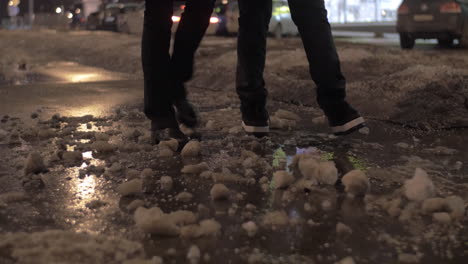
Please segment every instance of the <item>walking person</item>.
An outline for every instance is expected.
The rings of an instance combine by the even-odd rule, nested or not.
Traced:
[[[185,87],[185,83],[190,80],[193,74],[194,55],[209,25],[214,6],[214,0],[187,0],[186,5],[175,35],[172,55],[170,54],[171,34],[173,11],[173,0],[147,0],[145,4],[144,23],[142,42],[142,63],[144,75],[144,112],[151,121],[152,142],[156,144],[162,139],[168,136],[184,142],[188,138],[179,130],[179,123],[191,128],[197,126],[197,116],[192,106],[188,101]]]
[[[309,64],[310,75],[317,86],[317,102],[327,117],[332,132],[337,135],[343,135],[351,133],[365,126],[365,121],[359,114],[346,100],[345,79],[340,68],[340,62],[336,50],[323,0],[288,0],[292,18],[298,29],[302,40]],[[238,51],[238,61],[236,81],[236,89],[241,102],[241,110],[244,130],[248,133],[258,136],[266,136],[269,131],[269,117],[266,107],[267,92],[263,76],[266,52],[266,40],[270,21],[272,14],[272,0],[239,0],[240,15],[239,20]]]

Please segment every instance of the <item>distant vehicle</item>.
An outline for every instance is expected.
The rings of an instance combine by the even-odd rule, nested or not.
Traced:
[[[461,47],[468,48],[468,0],[404,0],[398,9],[397,31],[400,35],[400,44],[402,49],[413,49],[416,39],[437,39],[440,46],[448,46],[452,45],[454,39],[458,39]]]
[[[124,28],[129,30],[123,32],[134,34],[141,34],[143,29],[144,15],[145,6],[143,5],[136,10],[123,14],[121,18],[121,23]],[[185,1],[173,1],[174,8],[174,12],[172,17],[173,25],[173,30],[177,29],[177,26],[181,19],[181,16],[185,8]],[[207,30],[207,34],[215,34],[221,21],[214,12],[210,19],[210,24]],[[153,0],[156,1],[160,0]]]
[[[112,3],[106,5],[103,10],[100,10],[89,15],[87,21],[87,30],[110,30],[120,32],[124,32],[129,31],[127,27],[126,22],[123,18],[126,13],[141,9],[142,4],[138,3]]]
[[[269,26],[269,33],[278,38],[288,35],[298,35],[299,33],[297,28],[292,19],[289,7],[287,0],[273,0],[273,11]],[[239,12],[238,1],[230,1],[226,11],[227,23],[226,27],[228,32],[233,33],[237,33],[239,26],[238,20],[239,16]]]

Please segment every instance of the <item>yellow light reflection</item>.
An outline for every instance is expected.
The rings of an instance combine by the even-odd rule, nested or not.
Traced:
[[[76,187],[76,194],[81,198],[84,203],[85,204],[90,201],[94,194],[95,193],[96,183],[95,177],[89,176],[83,179],[78,181]]]
[[[70,74],[69,76],[69,80],[74,83],[79,82],[85,82],[92,81],[98,79],[98,76],[100,75],[93,73],[88,73],[84,74]]]
[[[92,151],[90,151],[82,153],[83,159],[93,159]]]

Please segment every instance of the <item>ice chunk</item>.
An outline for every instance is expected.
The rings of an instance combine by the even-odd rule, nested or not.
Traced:
[[[400,253],[398,256],[398,263],[420,263],[420,262],[422,255],[416,254]]]
[[[451,222],[451,218],[449,214],[445,212],[441,212],[437,213],[433,213],[433,220],[437,222],[445,224],[449,224]]]
[[[162,148],[167,148],[175,152],[177,151],[179,146],[179,142],[175,139],[169,139],[171,140],[162,141],[159,143],[159,147]]]
[[[82,164],[83,158],[82,152],[78,151],[67,151],[62,154],[62,158],[66,166],[77,166]]]
[[[433,184],[426,172],[422,168],[417,168],[414,175],[412,179],[406,181],[404,185],[404,193],[407,198],[412,201],[422,201],[429,198],[433,197],[435,193],[435,189]]]
[[[191,225],[185,226],[181,228],[181,234],[180,232],[181,237],[190,238],[198,238],[204,236],[216,236],[221,230],[221,224],[218,222],[212,219],[202,220],[198,225]]]
[[[191,201],[193,197],[193,195],[191,193],[187,192],[182,192],[177,195],[176,195],[175,199],[178,201],[180,201],[186,203]]]
[[[174,153],[176,153],[169,148],[167,147],[160,147],[159,150],[158,156],[161,158],[166,158],[174,156]]]
[[[293,183],[295,179],[293,175],[292,175],[286,171],[278,171],[274,173],[273,178],[274,185],[276,189],[280,189],[285,188],[289,186]]]
[[[187,260],[188,260],[190,264],[197,264],[200,262],[201,254],[200,250],[197,245],[192,245],[188,251],[187,256]]]
[[[116,146],[107,142],[108,141],[95,141],[95,142],[91,144],[91,146],[92,150],[93,150],[100,153],[110,153],[115,151],[116,150]]]
[[[172,190],[173,186],[173,179],[169,176],[162,176],[160,180],[161,189],[167,191],[168,191]]]
[[[212,200],[216,201],[217,200],[224,200],[229,199],[230,192],[229,190],[224,184],[218,183],[219,184],[215,184],[210,191],[210,195]]]
[[[451,196],[446,198],[447,205],[450,211],[450,215],[452,219],[459,221],[463,220],[465,213],[465,205],[464,201],[461,197],[457,196]]]
[[[148,209],[140,207],[135,211],[134,218],[137,227],[141,229],[146,233],[169,236],[178,236],[180,233],[180,227],[187,224],[191,224],[196,221],[196,217],[192,212],[184,211],[177,211],[169,214],[165,214],[159,207],[155,207]]]
[[[117,191],[123,196],[140,193],[142,192],[143,185],[143,181],[140,179],[134,179],[127,182],[121,184],[117,187]]]
[[[330,161],[325,161],[327,162],[320,162],[319,173],[317,179],[320,183],[322,183],[330,185],[334,185],[336,182],[338,178],[338,171],[336,167],[334,162]]]
[[[250,237],[254,237],[256,234],[258,230],[258,228],[254,221],[250,221],[242,224],[242,228],[246,231],[248,236]]]
[[[185,174],[199,174],[203,172],[204,171],[208,170],[208,164],[205,162],[203,162],[198,164],[192,165],[187,165],[182,168],[181,172]]]
[[[32,173],[36,174],[47,171],[46,170],[46,169],[43,159],[39,153],[37,152],[33,152],[28,155],[28,156],[25,162],[24,169],[24,174],[27,175]]]
[[[353,258],[349,256],[347,257],[346,257],[338,262],[336,263],[339,264],[355,264],[355,262]]]
[[[273,115],[276,116],[278,118],[282,119],[291,120],[300,121],[301,118],[296,114],[290,111],[284,110],[285,109],[280,109]]]
[[[336,231],[338,235],[344,236],[352,234],[352,229],[346,225],[340,222],[336,224]]]
[[[368,179],[364,172],[360,170],[353,170],[349,172],[342,178],[342,181],[345,187],[345,191],[349,194],[353,196],[363,196],[368,192],[370,188],[370,184]]]
[[[127,205],[126,209],[131,212],[135,211],[138,208],[144,206],[144,201],[138,199],[131,202],[131,203]]]
[[[289,219],[285,211],[275,211],[271,212],[268,212],[263,216],[262,221],[262,225],[273,228],[285,226],[289,224]]]
[[[447,203],[446,199],[442,198],[430,198],[425,200],[424,201],[422,207],[423,212],[428,214],[431,213],[436,212],[440,212],[445,211],[447,207]]]
[[[147,179],[153,177],[155,175],[154,171],[150,168],[146,168],[141,172],[140,177],[143,179]]]
[[[200,153],[201,149],[201,145],[199,141],[195,141],[195,140],[187,143],[184,147],[181,152],[181,156],[186,157],[191,157],[198,156]]]
[[[304,178],[309,180],[313,180],[320,183],[332,185],[335,184],[338,178],[338,172],[334,162],[332,161],[321,161],[317,155],[309,154],[299,154],[294,157],[293,164],[297,164],[299,170]]]

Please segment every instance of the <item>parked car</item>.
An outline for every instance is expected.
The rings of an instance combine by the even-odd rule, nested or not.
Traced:
[[[139,8],[131,12],[126,12],[121,18],[121,22],[123,28],[129,29],[125,32],[133,34],[141,34],[143,29],[144,13],[145,8],[144,5]],[[174,12],[172,17],[173,25],[173,31],[177,28],[178,23],[180,22],[182,13],[184,12],[185,6],[185,1],[174,1]],[[221,21],[214,12],[210,19],[210,24],[207,30],[207,34],[215,34]]]
[[[142,4],[138,3],[110,3],[105,6],[103,10],[100,10],[89,15],[87,21],[87,30],[110,30],[120,32],[124,32],[128,31],[125,21],[123,18],[126,13],[141,9]]]
[[[398,9],[397,31],[400,35],[400,44],[402,49],[413,49],[416,39],[437,39],[439,44],[443,46],[448,46],[453,44],[454,39],[458,39],[460,46],[468,48],[468,0],[404,0]]]
[[[286,35],[298,35],[299,32],[292,19],[289,7],[287,0],[273,0],[273,11],[269,26],[269,33],[273,35],[277,38],[280,38]],[[226,27],[228,32],[233,33],[237,33],[239,26],[238,20],[239,16],[239,12],[238,1],[230,1],[226,11],[227,23]]]

